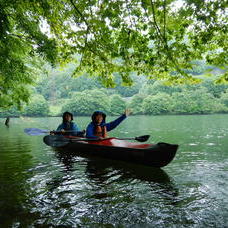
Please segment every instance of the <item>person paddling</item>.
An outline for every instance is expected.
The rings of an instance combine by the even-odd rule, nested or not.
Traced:
[[[79,127],[73,122],[73,114],[69,112],[64,112],[62,118],[63,119],[62,124],[60,124],[55,132],[54,132],[56,135],[56,131],[60,134],[62,134],[72,136],[78,136],[83,137],[85,133],[85,131],[80,131]]]
[[[86,137],[89,138],[107,138],[108,136],[107,132],[112,130],[118,126],[131,112],[129,109],[126,109],[124,113],[120,117],[113,121],[112,122],[106,123],[106,114],[100,111],[95,111],[92,115],[92,122],[87,126],[86,133]]]

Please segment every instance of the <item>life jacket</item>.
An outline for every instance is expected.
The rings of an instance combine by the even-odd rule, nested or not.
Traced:
[[[66,131],[68,131],[72,129],[72,122],[65,122],[64,125],[63,129]]]
[[[71,135],[72,132],[69,132],[73,129],[72,128],[73,123],[71,122],[66,122],[64,123],[63,124],[63,129],[66,131],[64,133],[60,132],[60,134],[69,135]]]
[[[107,138],[108,137],[107,130],[106,126],[102,126],[99,125],[95,126],[95,128],[94,135],[100,137]]]

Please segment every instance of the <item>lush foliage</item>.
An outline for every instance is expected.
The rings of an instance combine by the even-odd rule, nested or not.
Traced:
[[[226,103],[226,99],[227,93],[222,90],[218,98],[213,95],[209,90],[212,86],[211,83],[207,83],[193,86],[179,86],[173,87],[172,92],[170,87],[163,86],[159,87],[157,83],[144,87],[146,93],[143,93],[143,90],[142,90],[140,95],[141,99],[138,98],[139,95],[134,96],[130,104],[131,106],[136,107],[138,106],[142,108],[135,110],[135,114],[139,113],[159,115],[157,114],[202,114],[217,113],[228,112],[228,107]],[[148,91],[153,91],[153,87],[154,89],[160,88],[156,94],[152,93],[152,95],[148,94]],[[145,96],[143,100],[143,94]],[[219,86],[214,85],[218,88]],[[144,101],[142,105],[142,100]]]
[[[132,111],[135,114],[142,114],[143,112],[142,106],[143,102],[144,98],[145,100],[146,95],[144,94],[140,94],[142,93],[138,94],[137,94],[133,96],[128,106]]]
[[[84,116],[88,116],[97,109],[105,112],[110,115],[118,115],[122,113],[126,107],[132,109],[133,114],[146,114],[150,115],[171,114],[199,114],[222,113],[228,113],[228,85],[216,85],[211,81],[206,81],[203,83],[195,85],[186,85],[172,86],[172,87],[162,84],[161,82],[149,80],[139,87],[138,93],[131,97],[123,97],[114,89],[106,89],[96,88],[94,83],[94,89],[82,91],[78,87],[78,91],[73,89],[67,91],[68,97],[59,99],[54,93],[59,91],[53,86],[54,91],[53,94],[45,99],[43,95],[34,94],[28,106],[24,106],[23,112],[20,112],[14,107],[7,111],[2,109],[0,112],[0,116],[4,117],[7,116],[31,115],[29,116],[59,115],[63,112],[68,111],[72,112],[77,115]],[[80,80],[86,80],[83,77],[74,79],[80,84]],[[61,88],[61,84],[59,85],[56,84],[56,87]],[[42,81],[41,85],[46,85]],[[48,114],[48,108],[50,109]],[[48,102],[49,108],[47,105]]]
[[[109,100],[107,95],[105,92],[98,90],[94,89],[96,90],[89,90],[91,91],[86,90],[82,92],[77,92],[72,94],[72,98],[62,107],[62,112],[64,112],[67,110],[74,113],[75,114],[80,116],[91,115],[94,111],[99,110],[106,112],[109,112],[110,108]]]
[[[21,115],[22,113],[14,106],[12,107],[11,108],[6,110],[7,109],[4,109],[0,108],[0,117],[9,117],[7,116],[11,117],[15,117],[13,116],[17,117]]]
[[[154,79],[164,79],[170,82],[182,83],[186,81],[198,81],[199,79],[189,74],[196,65],[192,60],[203,59],[208,63],[216,65],[225,70],[224,74],[215,80],[219,82],[227,82],[227,26],[226,1],[183,0],[179,7],[176,0],[137,0],[127,1],[103,0],[99,1],[77,0],[64,0],[60,1],[44,0],[30,1],[26,0],[16,1],[0,0],[0,107],[9,106],[15,103],[20,104],[28,99],[28,85],[35,81],[34,70],[34,59],[40,56],[48,60],[51,64],[68,62],[73,59],[78,63],[73,73],[77,76],[87,73],[92,76],[98,76],[106,86],[114,86],[116,72],[121,75],[124,84],[132,84],[131,72],[135,72],[139,75],[143,74]],[[80,57],[75,58],[75,54]]]
[[[75,64],[68,64],[64,69],[60,68],[61,67],[54,69],[51,68],[47,70],[47,74],[42,76],[42,77],[36,87],[37,92],[43,95],[46,99],[55,101],[53,100],[64,98],[68,98],[70,97],[72,92],[81,92],[87,90],[91,90],[95,88],[101,88],[101,84],[96,80],[94,78],[88,77],[85,75],[81,77],[75,78],[71,77],[76,66]]]
[[[214,96],[210,94],[203,88],[202,88],[198,90],[188,91],[184,91],[180,93],[174,93],[171,98],[173,99],[172,106],[172,112],[174,113],[195,114],[205,114],[224,111],[226,109],[221,105],[217,105],[217,99],[213,97]]]
[[[224,92],[221,96],[221,101],[227,108],[228,106],[228,90],[227,88],[226,92]]]
[[[48,69],[48,75],[43,75],[40,80],[36,87],[37,92],[41,94],[48,100],[55,102],[56,99],[65,99],[71,96],[72,93],[77,92],[82,92],[86,90],[92,90],[96,88],[98,89],[102,88],[101,81],[93,77],[91,77],[86,74],[80,77],[71,77],[76,66],[76,65],[71,63],[67,65],[64,69],[59,68],[53,69]],[[134,95],[138,93],[140,88],[141,88],[143,83],[146,81],[145,77],[138,77],[135,75],[131,75],[134,82],[132,86],[123,86],[122,84],[120,75],[116,74],[115,80],[116,86],[115,88],[109,88],[108,91],[109,94],[119,94],[124,97],[129,97]]]
[[[42,18],[40,14],[45,14],[45,8],[43,5],[43,9],[39,6],[40,4],[33,1],[13,1],[1,0],[0,3],[0,107],[7,107],[16,104],[20,107],[23,102],[28,102],[29,92],[28,86],[35,82],[35,75],[37,74],[39,62],[37,58],[37,54],[40,54],[52,63],[55,63],[57,49],[55,40],[42,33],[39,26]]]
[[[171,101],[172,101],[169,95],[165,93],[159,93],[155,95],[150,95],[145,98],[143,102],[142,107],[143,113],[152,114],[152,115],[165,114],[169,113],[171,111],[171,107],[170,107],[172,103]]]
[[[118,71],[121,75],[124,83],[131,83],[129,73],[133,71],[144,74],[156,79],[160,78],[180,82],[183,80],[198,80],[186,74],[186,70],[191,69],[195,65],[190,60],[199,59],[204,59],[211,64],[215,64],[225,68],[227,62],[226,55],[226,39],[227,30],[225,13],[226,3],[222,1],[183,1],[183,6],[178,8],[175,1],[153,1],[149,0],[117,1],[79,1],[75,2],[72,0],[69,3],[70,12],[77,17],[74,21],[77,31],[69,31],[72,46],[79,44],[82,46],[76,50],[81,54],[81,61],[75,73],[86,72],[100,76],[108,86],[113,86],[113,73]],[[171,75],[167,74],[171,71]],[[225,75],[223,79],[227,79]]]
[[[18,116],[22,115],[27,116],[47,116],[49,113],[49,107],[48,103],[42,95],[38,94],[34,94],[30,97],[29,102],[29,104],[23,106],[21,111],[20,111],[14,106],[9,109],[0,109],[0,117],[13,116]]]
[[[118,115],[122,113],[123,113],[123,112],[126,108],[126,103],[120,95],[115,94],[115,95],[112,96],[110,100],[110,113],[113,115]]]
[[[23,112],[24,115],[29,116],[47,116],[49,112],[49,107],[47,102],[43,96],[41,95],[34,95],[36,96],[32,96],[29,105],[26,106]]]

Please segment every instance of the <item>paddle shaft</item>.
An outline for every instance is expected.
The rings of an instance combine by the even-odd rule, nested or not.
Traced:
[[[135,137],[123,138],[114,137],[102,138],[83,138],[79,139],[69,138],[70,141],[100,141],[113,139],[124,140],[134,140],[138,141],[138,138],[142,137],[144,136],[138,136],[140,137]]]
[[[49,134],[53,132],[54,134],[56,133],[60,133],[63,131],[52,131],[44,129],[32,128],[25,128],[24,131],[26,134],[34,136],[41,135]],[[68,133],[70,132],[74,132],[72,131],[65,131],[64,132]]]
[[[34,135],[39,135],[50,134],[52,132],[55,134],[56,133],[62,133],[67,132],[65,133],[73,132],[75,131],[63,131],[65,132],[60,131],[50,131],[45,129],[31,128],[25,128],[24,131],[26,134],[36,136]],[[123,138],[117,138],[115,139],[124,140],[135,140],[140,142],[144,142],[148,140],[150,136],[151,135],[143,135],[143,136]],[[94,141],[101,140],[98,138],[92,138],[94,139],[89,138],[85,139],[87,138],[83,138],[79,139],[75,139],[73,140],[80,141]]]
[[[58,147],[62,147],[74,142],[78,142],[83,141],[89,142],[91,141],[96,142],[108,140],[112,139],[123,140],[136,140],[140,142],[144,142],[151,136],[147,135],[131,138],[95,138],[73,138],[65,137],[62,135],[48,135],[46,136],[45,136],[43,140],[44,140],[45,144],[49,145],[47,146]]]

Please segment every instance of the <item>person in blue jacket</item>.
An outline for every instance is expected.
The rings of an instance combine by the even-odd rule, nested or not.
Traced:
[[[83,137],[85,132],[86,131],[80,131],[79,127],[73,122],[73,114],[69,112],[64,112],[62,117],[63,121],[62,122],[58,127],[56,131],[60,133],[61,134],[72,136],[78,136]]]
[[[112,130],[118,126],[130,113],[130,110],[126,109],[124,113],[120,117],[113,121],[108,123],[106,123],[106,114],[100,111],[95,111],[92,115],[92,122],[87,126],[86,133],[86,137],[89,138],[106,138],[108,137],[107,132]]]

